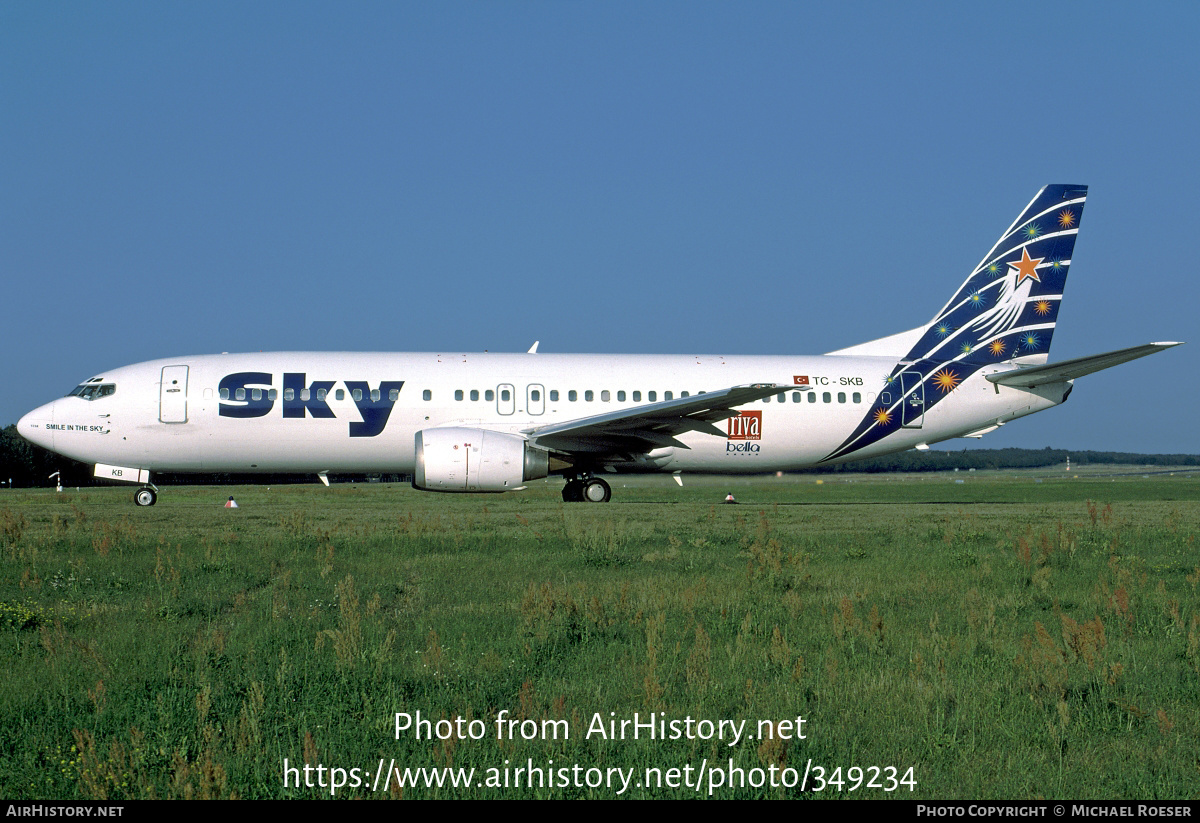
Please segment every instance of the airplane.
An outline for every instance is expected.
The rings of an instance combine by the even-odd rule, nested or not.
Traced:
[[[612,496],[605,474],[635,472],[751,474],[799,470],[906,450],[957,437],[977,438],[1015,419],[1064,403],[1078,377],[1178,345],[1164,341],[1053,363],[1046,362],[1088,190],[1083,185],[1049,185],[1039,191],[932,320],[916,328],[818,356],[548,354],[539,352],[478,354],[310,352],[223,354],[155,360],[106,371],[20,419],[17,430],[24,438],[54,452],[95,465],[95,477],[138,484],[136,505],[154,505],[158,490],[150,478],[154,472],[315,473],[327,485],[331,473],[409,474],[416,489],[445,492],[500,492],[523,489],[529,481],[561,474],[565,502],[607,502]]]

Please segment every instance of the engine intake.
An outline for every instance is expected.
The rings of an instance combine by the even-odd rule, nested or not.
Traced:
[[[531,447],[526,439],[519,435],[472,428],[449,427],[420,430],[415,437],[415,468],[412,485],[416,489],[449,492],[501,492],[515,489],[527,481],[547,477],[549,472],[549,453]]]

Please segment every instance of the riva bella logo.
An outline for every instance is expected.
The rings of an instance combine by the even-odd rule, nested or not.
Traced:
[[[728,431],[727,440],[761,440],[761,410],[742,410],[739,415],[728,419]]]
[[[726,454],[757,454],[761,448],[759,443],[749,441],[760,441],[762,431],[762,410],[742,410],[739,415],[728,419]]]

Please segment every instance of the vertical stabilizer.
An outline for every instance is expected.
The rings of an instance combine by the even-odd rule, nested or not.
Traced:
[[[1025,362],[1046,362],[1087,193],[1087,186],[1057,184],[1044,187],[1008,228],[950,300],[934,318],[904,360],[968,360],[984,364],[1021,358]]]
[[[1086,186],[1057,184],[1044,187],[1009,227],[948,302],[923,329],[875,342],[916,340],[892,370],[878,400],[849,437],[823,460],[841,459],[876,442],[898,428],[921,428],[924,413],[949,397],[964,380],[985,367],[1006,362],[1045,364],[1057,318],[1087,192]]]

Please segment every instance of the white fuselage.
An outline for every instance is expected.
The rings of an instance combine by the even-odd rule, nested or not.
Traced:
[[[93,380],[114,387],[105,397],[66,396],[35,410],[20,420],[19,433],[39,445],[80,461],[170,472],[281,472],[412,473],[414,466],[414,437],[419,430],[455,426],[511,433],[755,382],[781,385],[779,395],[742,406],[742,417],[716,423],[725,436],[692,431],[677,438],[689,448],[667,447],[642,455],[603,460],[607,469],[682,472],[751,473],[798,469],[818,464],[839,447],[876,403],[897,360],[889,357],[813,356],[359,353],[286,352],[210,355],[156,360],[115,369]],[[908,418],[884,438],[836,459],[842,461],[897,451],[975,432],[1062,402],[1068,383],[1025,389],[994,385],[980,371],[948,390],[954,394],[929,408],[900,409]],[[932,397],[941,390],[930,382],[924,389]]]

